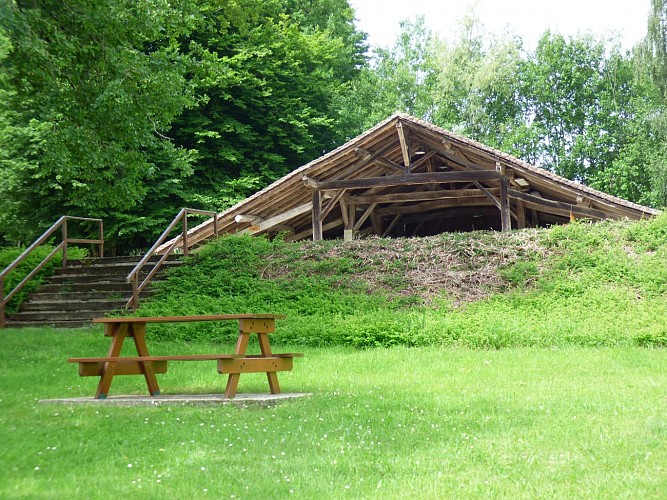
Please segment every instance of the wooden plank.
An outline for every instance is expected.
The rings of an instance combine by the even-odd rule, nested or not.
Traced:
[[[130,325],[134,333],[133,337],[136,349],[139,356],[148,356],[149,354],[145,339],[146,324],[144,323]],[[153,367],[153,363],[144,361],[145,362],[140,362],[149,393],[152,396],[161,394],[159,388]]]
[[[376,207],[377,207],[377,203],[372,203],[365,211],[359,219],[358,219],[353,228],[353,231],[356,231],[360,229],[363,224],[368,218]]]
[[[321,190],[317,189],[313,191],[312,212],[313,241],[321,241],[323,238],[322,218],[321,213],[322,209],[321,194]]]
[[[404,174],[407,174],[407,169],[404,167],[383,156],[376,154],[378,153],[373,154],[372,153],[360,147],[355,149],[355,151],[368,155],[372,158],[370,162],[374,162],[378,164],[400,172]]]
[[[233,359],[243,357],[259,357],[259,355],[235,354],[196,354],[194,355],[160,355],[138,356],[104,357],[69,358],[67,362],[78,363],[89,363],[120,362],[127,361],[131,362],[148,361],[156,362],[177,361],[202,361],[224,359]],[[280,353],[278,354],[272,353],[272,357],[303,357],[303,353]]]
[[[243,333],[275,333],[275,322],[272,318],[261,319],[247,318],[243,318],[239,320],[239,331]]]
[[[227,381],[225,391],[225,397],[232,398],[236,395],[237,388],[240,377],[240,372],[230,373]],[[235,354],[245,354],[247,349],[250,333],[246,333],[240,330],[235,349]],[[218,370],[220,371],[222,360],[218,360]]]
[[[312,234],[312,225],[309,225],[309,227],[301,232],[288,235],[284,240],[290,242],[293,241],[298,241],[310,237]],[[323,225],[323,233],[325,232],[343,225],[343,222],[340,218],[329,223]]]
[[[491,201],[485,198],[466,199],[468,198],[456,199],[448,199],[425,202],[407,206],[389,206],[377,210],[378,215],[385,215],[406,214],[430,211],[441,209],[448,209],[456,207],[479,207],[492,205]]]
[[[528,208],[535,209],[543,212],[570,218],[569,217],[570,212],[578,216],[596,219],[603,219],[608,218],[610,214],[604,211],[562,202],[547,199],[531,194],[509,189],[507,194],[512,198],[523,200]]]
[[[106,362],[104,365],[98,386],[96,390],[95,399],[103,399],[107,397],[114,375],[117,364],[114,362]],[[128,332],[128,326],[125,324],[119,324],[111,326],[115,331],[112,337],[111,345],[107,355],[109,357],[116,357],[120,356],[123,344]]]
[[[502,179],[501,182],[500,208],[501,216],[501,231],[506,232],[512,230],[511,221],[511,215],[509,203],[508,188],[508,183],[507,179]]]
[[[312,201],[304,204],[300,205],[278,215],[274,216],[262,221],[255,225],[240,231],[241,234],[257,234],[283,223],[293,218],[306,213],[312,210],[313,206]]]
[[[405,193],[392,193],[369,195],[349,196],[349,200],[359,204],[374,203],[399,203],[436,200],[440,199],[461,198],[478,198],[486,196],[494,197],[491,193],[500,194],[500,188],[484,188],[489,195],[479,189],[439,190],[435,191],[421,191]]]
[[[258,341],[260,348],[262,358],[271,358],[272,353],[269,341],[268,335],[264,334],[258,334]],[[280,394],[280,388],[277,376],[276,371],[268,370],[266,372],[269,386],[271,394]],[[290,358],[290,362],[292,361]],[[291,370],[291,363],[290,368]]]
[[[121,375],[140,375],[144,374],[143,367],[144,361],[122,359],[115,361],[116,365],[114,376]],[[79,375],[84,377],[89,376],[99,376],[103,375],[105,365],[105,361],[79,361]],[[162,374],[167,373],[167,361],[151,361],[153,372],[156,374]]]
[[[406,167],[408,174],[411,170],[409,144],[407,137],[407,133],[404,128],[400,120],[396,124],[396,126],[402,153],[404,166]]]
[[[460,182],[488,181],[499,180],[501,176],[497,171],[486,170],[472,172],[464,171],[425,173],[419,173],[407,175],[349,179],[333,181],[324,181],[318,182],[318,189],[325,190],[352,189],[364,189],[377,187],[381,187],[405,185],[415,185],[437,183]]]
[[[500,189],[494,190],[492,191],[483,186],[478,182],[475,181],[474,183],[483,194],[488,197],[489,200],[501,211],[501,204],[500,199],[496,198],[496,194],[500,197]]]
[[[322,210],[321,219],[323,221],[331,211],[338,203],[346,192],[345,188],[336,193],[324,209]]]
[[[432,171],[429,167],[429,161],[436,153],[433,151],[429,151],[413,164],[411,166],[411,172],[416,172],[422,165],[426,164],[427,166],[427,171],[431,172]]]
[[[526,211],[524,202],[521,200],[517,200],[517,208],[516,212],[517,218],[517,228],[522,229],[526,228]]]
[[[264,358],[248,358],[226,359],[221,359],[218,363],[218,373],[223,374],[236,375],[237,377],[242,373],[258,373],[260,372],[273,373],[281,371],[291,371],[293,367],[293,358],[280,358],[276,357]]]
[[[151,323],[174,322],[220,321],[225,320],[254,319],[283,319],[287,316],[283,314],[255,314],[246,313],[242,314],[199,315],[187,316],[171,316],[149,317],[131,317],[109,318],[96,318],[92,320],[93,323],[116,324]]]

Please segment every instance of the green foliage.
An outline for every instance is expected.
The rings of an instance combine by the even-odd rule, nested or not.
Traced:
[[[64,4],[47,0],[27,3],[3,0],[0,18],[0,232],[11,243],[32,238],[44,228],[37,221],[50,221],[63,214],[104,218],[111,250],[121,254],[150,245],[182,206],[220,210],[227,208],[253,191],[339,143],[344,134],[336,124],[332,100],[344,90],[364,59],[363,35],[354,28],[353,13],[346,0],[313,3],[299,0],[236,0],[224,3],[202,0],[134,2],[114,0],[100,4],[77,0]]]
[[[4,292],[5,296],[10,292],[52,252],[55,246],[44,245],[35,249],[26,259],[7,275],[4,281]],[[15,312],[32,291],[36,290],[46,276],[52,275],[54,270],[62,266],[62,253],[58,252],[43,268],[37,275],[27,282],[23,288],[13,296],[6,307],[7,315]],[[23,253],[25,248],[0,247],[0,270],[4,269]],[[68,247],[68,259],[80,259],[87,255],[86,249],[75,247]]]
[[[335,121],[334,100],[347,89],[346,84],[357,72],[357,65],[363,61],[362,35],[354,28],[352,11],[345,0],[324,2],[239,0],[236,5],[237,10],[219,9],[218,2],[200,1],[207,14],[207,20],[184,43],[184,50],[197,60],[192,81],[202,105],[183,113],[174,124],[173,136],[178,144],[197,151],[194,175],[188,186],[186,199],[210,198],[213,206],[228,205],[223,192],[236,179],[258,179],[253,184],[237,185],[244,197],[252,193],[259,184],[264,185],[340,143],[341,133]]]
[[[355,347],[445,345],[478,348],[646,345],[660,345],[664,327],[661,320],[667,312],[667,214],[640,222],[575,223],[532,233],[444,235],[434,239],[360,241],[353,244],[336,241],[312,243],[289,243],[249,237],[228,236],[206,246],[188,264],[173,271],[168,281],[161,284],[158,293],[142,305],[139,315],[160,315],[252,312],[286,313],[288,318],[280,323],[279,342],[312,346],[347,345]],[[164,326],[152,330],[156,338],[185,340],[219,338],[232,342],[236,334],[232,326],[199,325]],[[420,270],[419,277],[442,275],[443,286],[439,300],[433,291],[411,285],[411,273]],[[464,286],[470,298],[446,285],[462,278],[465,266],[472,266],[469,280],[486,280],[474,292],[470,284]],[[511,246],[531,245],[532,249],[517,253],[504,264],[493,264],[498,255],[515,254]],[[459,251],[469,256],[458,264],[453,256]],[[438,244],[449,251],[445,258],[436,252]],[[488,270],[490,265],[500,265],[496,275]],[[485,286],[489,287],[488,298],[480,299]]]
[[[401,26],[402,31],[391,49],[375,48],[370,64],[364,67],[358,77],[353,81],[350,92],[339,96],[337,104],[343,129],[347,131],[349,138],[375,125],[397,111],[428,119],[434,114],[436,103],[434,98],[436,79],[436,63],[432,48],[434,40],[432,33],[426,28],[424,18],[420,17],[412,21],[402,21]]]
[[[489,33],[473,14],[460,21],[458,35],[450,42],[441,41],[425,28],[421,19],[405,24],[392,49],[376,48],[370,63],[353,84],[351,92],[339,103],[349,131],[361,132],[395,111],[406,112],[514,155],[528,162],[626,199],[656,207],[667,205],[667,178],[664,100],[660,96],[660,85],[650,71],[659,53],[645,50],[622,54],[614,42],[583,35],[568,38],[546,31],[533,52],[524,50],[521,39],[512,35],[497,36]],[[660,35],[664,41],[664,23],[660,23]]]

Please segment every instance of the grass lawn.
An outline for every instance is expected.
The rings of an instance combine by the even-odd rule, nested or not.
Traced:
[[[48,329],[10,330],[0,331],[3,342],[0,360],[0,498],[271,498],[406,498],[480,497],[617,498],[665,498],[667,487],[667,350],[630,347],[542,349],[472,350],[431,347],[369,349],[280,347],[275,350],[305,351],[305,358],[295,360],[295,371],[279,375],[284,392],[313,392],[311,397],[270,407],[194,406],[125,407],[44,405],[38,399],[93,395],[97,379],[78,377],[76,366],[65,362],[68,356],[104,355],[109,343],[99,330],[56,331]],[[215,362],[171,363],[168,374],[159,376],[163,393],[223,392],[225,379],[216,373]],[[182,344],[151,342],[153,354],[205,353],[233,349],[208,343]],[[139,376],[115,379],[110,394],[141,393],[145,388]],[[242,375],[238,392],[264,392],[268,388],[263,374]]]

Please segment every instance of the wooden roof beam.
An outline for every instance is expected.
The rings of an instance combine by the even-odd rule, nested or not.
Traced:
[[[321,190],[358,189],[369,189],[369,188],[407,185],[436,184],[440,183],[459,182],[490,181],[498,180],[502,177],[500,173],[492,170],[483,170],[471,172],[465,171],[443,172],[413,174],[400,176],[389,176],[366,178],[356,178],[340,180],[326,181],[319,181],[304,176],[303,179],[306,185]]]
[[[482,198],[486,195],[492,197],[500,195],[500,188],[484,188],[485,192],[479,189],[440,190],[434,191],[420,191],[405,193],[390,193],[370,195],[349,196],[347,201],[359,204],[374,203],[400,203],[426,201],[442,199],[477,198]]]
[[[567,217],[571,214],[582,217],[597,219],[601,219],[610,218],[610,214],[601,210],[590,208],[553,200],[550,200],[531,194],[509,189],[508,193],[510,197],[524,201],[526,205],[526,207],[551,214]]]
[[[407,132],[403,126],[400,120],[396,124],[396,126],[402,153],[404,166],[405,166],[408,173],[411,171],[411,159],[409,143],[408,136]]]

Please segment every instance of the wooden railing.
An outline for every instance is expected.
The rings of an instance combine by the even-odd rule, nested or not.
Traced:
[[[188,240],[188,225],[187,218],[189,214],[204,215],[213,217],[214,225],[214,237],[218,236],[218,217],[216,212],[186,208],[182,208],[171,223],[141,260],[127,276],[127,282],[132,282],[133,292],[125,307],[129,309],[136,310],[139,304],[139,293],[144,289],[166,260],[176,249],[180,247],[183,255],[188,255],[190,246]],[[153,256],[157,254],[157,250],[164,242],[181,220],[182,222],[183,231],[164,252],[144,279],[140,282],[140,273],[144,266]]]
[[[67,268],[68,245],[73,243],[76,244],[99,244],[99,255],[103,256],[104,250],[103,220],[97,219],[67,216],[63,216],[47,230],[18,257],[0,273],[0,328],[4,328],[6,323],[5,314],[5,306],[24,286],[34,276],[62,249],[62,267]],[[4,284],[6,276],[20,264],[37,248],[48,240],[60,228],[62,232],[62,242],[52,250],[15,288],[5,295],[4,292]],[[68,220],[97,222],[99,225],[99,239],[95,240],[70,238],[68,235],[68,228],[67,224]]]

